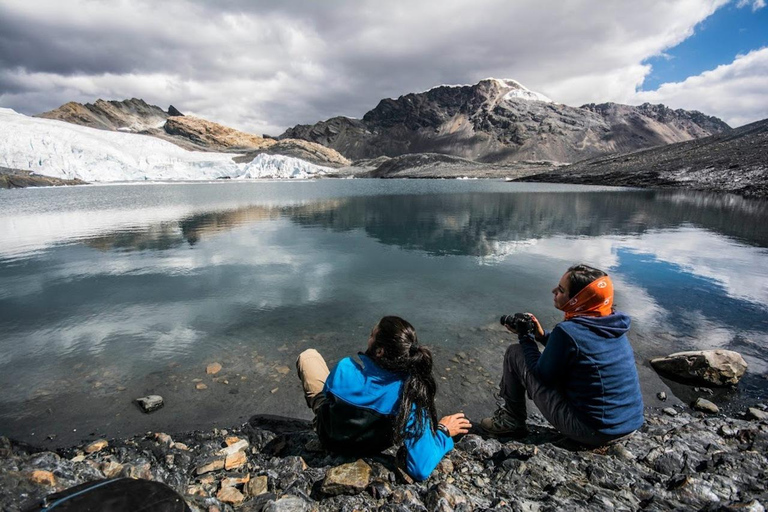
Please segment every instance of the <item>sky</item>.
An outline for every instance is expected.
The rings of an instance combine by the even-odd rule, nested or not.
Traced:
[[[557,102],[573,106],[594,102],[659,103],[719,117],[734,127],[768,117],[768,8],[765,0],[484,0],[329,0],[321,2],[306,0],[0,0],[0,105],[28,115],[43,112],[70,101],[120,100],[135,97],[165,108],[172,104],[179,110],[253,133],[276,135],[297,124],[308,124],[339,115],[360,118],[383,98],[423,91],[441,84],[473,84],[486,77],[511,78]]]

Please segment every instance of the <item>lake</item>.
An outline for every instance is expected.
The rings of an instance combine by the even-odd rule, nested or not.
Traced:
[[[582,261],[609,271],[616,287],[616,305],[634,319],[631,335],[647,407],[689,401],[699,392],[657,377],[647,359],[681,350],[727,348],[741,352],[751,367],[736,390],[717,390],[714,401],[738,410],[765,397],[768,379],[768,202],[714,194],[468,180],[325,180],[314,181],[139,184],[0,191],[0,434],[44,446],[66,445],[95,436],[123,436],[152,430],[168,432],[239,424],[255,413],[310,418],[293,368],[298,352],[314,346],[332,363],[365,348],[369,331],[382,315],[396,314],[410,321],[435,355],[440,413],[464,410],[475,422],[492,410],[504,349],[513,340],[497,322],[501,315],[530,310],[549,328],[563,317],[553,306],[551,290],[568,266]],[[162,394],[166,407],[148,416],[131,402],[146,394]],[[206,375],[206,364],[219,361],[223,368],[217,375]],[[655,398],[659,390],[671,397],[664,403]]]

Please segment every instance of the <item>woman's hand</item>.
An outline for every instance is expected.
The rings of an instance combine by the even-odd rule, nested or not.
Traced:
[[[464,413],[457,413],[452,415],[443,417],[438,423],[441,424],[448,430],[450,437],[453,437],[460,434],[467,434],[472,425],[469,420],[465,417]]]
[[[544,338],[545,332],[538,320],[532,313],[526,313],[530,315],[535,325],[533,332],[536,340],[540,341]]]

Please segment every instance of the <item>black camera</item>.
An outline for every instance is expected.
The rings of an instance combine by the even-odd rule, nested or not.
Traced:
[[[516,313],[513,315],[505,315],[501,316],[500,321],[501,324],[509,327],[516,331],[519,337],[532,333],[536,328],[533,316],[527,313]]]

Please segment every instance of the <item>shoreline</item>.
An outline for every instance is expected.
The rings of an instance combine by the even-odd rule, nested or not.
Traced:
[[[166,483],[180,493],[194,511],[261,510],[439,510],[636,509],[667,510],[686,508],[729,510],[763,510],[768,501],[768,419],[740,418],[697,412],[678,405],[674,414],[646,408],[646,424],[629,438],[606,448],[584,449],[564,439],[536,412],[528,416],[531,434],[521,440],[493,439],[473,432],[456,441],[456,446],[425,482],[412,482],[398,467],[395,448],[357,463],[355,458],[337,456],[323,450],[308,421],[270,416],[255,416],[242,425],[229,428],[176,433],[151,432],[122,439],[102,440],[51,451],[0,438],[0,509],[12,511],[22,510],[50,493],[93,480],[119,477],[144,478]],[[356,477],[334,481],[332,468],[356,462]]]

